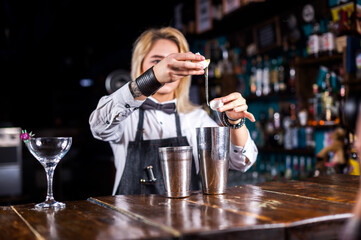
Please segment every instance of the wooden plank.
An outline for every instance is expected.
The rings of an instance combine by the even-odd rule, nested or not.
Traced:
[[[36,237],[31,231],[28,227],[16,213],[16,212],[11,209],[11,207],[0,207],[0,229],[1,227],[0,235],[0,239],[15,240],[27,239],[32,240],[32,239],[36,240],[37,238]]]
[[[335,202],[318,201],[318,199],[306,198],[302,198],[295,196],[264,191],[258,186],[245,185],[243,186],[229,188],[226,195],[198,195],[192,196],[187,200],[200,205],[213,206],[228,211],[238,213],[243,218],[247,218],[247,222],[251,222],[257,219],[265,221],[269,223],[282,223],[286,225],[300,221],[327,216],[334,216],[346,214],[349,218],[353,205]]]
[[[115,211],[101,207],[88,201],[75,201],[66,203],[67,205],[65,209],[57,210],[38,210],[33,208],[33,204],[15,206],[16,210],[35,231],[40,235],[40,239],[115,239],[171,239],[172,235],[157,228],[147,224],[137,221]]]
[[[356,189],[358,190],[360,186],[360,176],[349,175],[345,174],[332,174],[334,175],[324,176],[312,177],[310,178],[302,179],[302,181],[312,182],[321,184],[330,185],[336,185],[345,188],[351,188]]]
[[[95,201],[98,201],[120,211],[140,217],[147,221],[151,220],[158,224],[167,226],[180,232],[182,238],[187,239],[210,239],[222,236],[230,238],[235,236],[239,239],[244,239],[241,233],[248,238],[249,236],[258,232],[258,239],[269,239],[271,235],[275,239],[283,239],[284,235],[283,224],[272,225],[268,219],[259,218],[253,215],[249,216],[238,212],[226,211],[216,205],[199,204],[195,199],[202,198],[203,194],[193,194],[190,198],[180,199],[171,199],[156,195],[121,195],[110,197],[103,197],[91,198]]]
[[[229,234],[233,237],[238,236],[241,232],[246,233],[250,236],[253,234],[272,233],[282,235],[280,229],[297,229],[301,226],[319,222],[321,226],[326,222],[340,221],[338,222],[346,221],[351,215],[353,204],[342,201],[326,201],[312,197],[298,196],[295,194],[286,194],[282,192],[276,192],[264,190],[262,186],[257,186],[246,185],[239,187],[232,187],[223,195],[204,195],[200,193],[192,194],[189,198],[179,199],[170,199],[157,195],[101,197],[96,199],[119,209],[123,209],[128,212],[170,227],[180,232],[183,237],[191,236],[198,237],[197,232],[202,233],[202,237],[209,236],[215,236],[218,234]],[[305,187],[314,187],[315,183],[306,183]],[[282,187],[286,188],[293,188],[294,183],[289,184]],[[334,198],[339,194],[334,190]],[[332,186],[327,189],[334,189]],[[258,231],[252,232],[255,228]],[[194,219],[193,216],[199,216]]]
[[[269,191],[281,194],[288,194],[292,196],[296,196],[306,198],[317,199],[326,201],[331,202],[339,202],[351,204],[354,204],[356,199],[357,193],[357,189],[343,186],[335,185],[322,184],[318,183],[303,181],[289,181],[285,182],[273,181],[271,182],[262,183],[258,185],[261,189],[265,191]]]
[[[0,207],[0,239],[152,239],[292,239],[337,239],[341,228],[351,215],[359,185],[358,177],[334,175],[325,177],[313,178],[303,181],[271,182],[254,185],[246,185],[229,188],[226,194],[220,195],[204,195],[199,191],[184,199],[172,199],[157,195],[126,195],[91,198],[87,201],[77,201],[67,202],[67,208],[58,211],[50,210],[41,211],[34,209],[34,204],[30,204],[7,207]]]
[[[346,224],[347,218],[337,218],[333,217],[332,219],[328,218],[324,219],[318,219],[313,221],[309,221],[301,224],[300,223],[292,224],[286,228],[286,239],[291,240],[315,240],[313,239],[322,240],[336,240],[340,239],[340,235],[341,231]]]
[[[192,196],[186,200],[201,205],[212,206],[223,209],[227,211],[237,212],[241,215],[250,217],[250,221],[252,221],[252,217],[267,220],[272,223],[279,223],[284,225],[285,235],[285,239],[338,239],[341,230],[348,218],[352,216],[351,212],[353,205],[348,203],[323,201],[318,199],[299,197],[291,195],[264,191],[258,186],[245,185],[245,186],[230,188],[225,195],[211,196],[201,195]],[[243,227],[242,231],[247,232],[248,239],[259,239],[259,234],[268,234],[263,229],[259,229],[255,232],[248,232]],[[268,239],[279,239],[281,238],[271,238],[270,235]],[[267,239],[266,237],[261,239]]]

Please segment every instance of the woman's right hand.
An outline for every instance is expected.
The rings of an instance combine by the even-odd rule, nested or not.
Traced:
[[[203,66],[204,65],[198,62],[205,60],[204,56],[190,52],[185,53],[174,53],[169,55],[163,59],[153,67],[154,74],[158,81],[163,84],[165,83],[174,82],[179,80],[186,76],[193,75],[200,75],[204,74]]]

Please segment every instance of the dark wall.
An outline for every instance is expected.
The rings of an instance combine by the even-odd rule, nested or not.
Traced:
[[[168,26],[172,24],[174,1],[161,1],[156,3],[152,1],[78,1],[72,0],[50,1],[41,0],[33,1],[24,1],[2,0],[0,4],[0,127],[19,127],[32,131],[38,136],[65,135],[73,137],[73,147],[60,163],[55,173],[54,188],[55,197],[61,200],[86,199],[91,196],[111,194],[114,172],[111,149],[108,144],[94,139],[89,130],[88,119],[91,112],[95,108],[99,98],[107,93],[105,89],[105,77],[115,69],[129,70],[132,44],[142,31],[150,27]],[[45,173],[40,165],[23,146],[23,195],[18,198],[0,198],[0,204],[9,204],[13,201],[24,202],[43,200],[46,189]],[[89,78],[94,81],[93,86],[85,88],[80,86],[79,79]]]

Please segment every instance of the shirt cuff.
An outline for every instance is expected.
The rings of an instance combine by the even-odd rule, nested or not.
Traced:
[[[232,144],[231,145],[230,152],[231,150],[230,156],[232,160],[233,160],[231,164],[232,168],[245,172],[246,171],[254,164],[257,158],[258,152],[258,150],[254,142],[250,136],[251,135],[247,135],[249,136],[244,147],[239,146]]]

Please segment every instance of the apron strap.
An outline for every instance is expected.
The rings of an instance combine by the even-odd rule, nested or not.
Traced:
[[[176,126],[177,133],[177,137],[181,137],[182,136],[181,129],[180,119],[178,114],[177,112],[173,113],[175,114]]]
[[[138,125],[137,129],[136,136],[135,140],[138,141],[142,141],[143,139],[143,130],[144,114],[144,110],[139,108],[139,116]]]
[[[144,115],[144,111],[143,109],[139,109],[139,117],[137,130],[136,135],[136,141],[142,141],[143,139],[143,129]],[[178,113],[176,112],[174,112],[175,116],[176,128],[177,133],[177,137],[181,137],[182,136],[181,129],[180,119]]]

